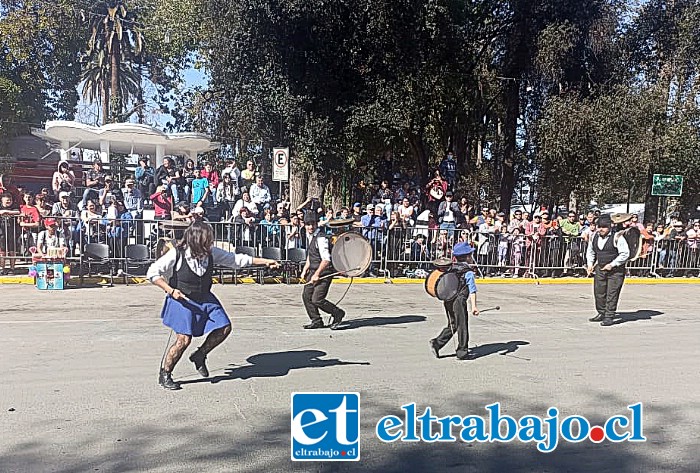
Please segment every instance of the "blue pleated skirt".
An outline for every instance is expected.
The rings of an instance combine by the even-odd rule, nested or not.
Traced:
[[[161,316],[164,325],[170,328],[177,333],[197,337],[204,335],[215,330],[231,324],[230,320],[220,302],[213,294],[209,293],[204,299],[196,301],[192,300],[175,300],[171,296],[167,295],[162,311]]]

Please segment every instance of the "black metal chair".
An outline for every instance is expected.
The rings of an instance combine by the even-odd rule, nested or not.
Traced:
[[[307,258],[307,254],[305,248],[291,248],[287,250],[287,260],[294,263],[295,273],[296,278],[299,276]],[[287,278],[287,282],[289,285],[289,275]]]
[[[88,276],[91,276],[92,262],[102,265],[108,265],[110,276],[110,285],[113,285],[113,266],[112,261],[110,258],[109,246],[107,244],[99,243],[87,243],[81,253],[81,267],[80,276],[81,284],[82,286],[84,274],[83,267],[83,262],[87,261],[88,271]]]
[[[235,253],[240,254],[244,254],[253,257],[257,257],[257,252],[255,247],[249,246],[237,246],[235,249]],[[250,268],[252,269],[244,269],[243,272],[254,273],[256,278],[259,279],[259,275],[260,269]],[[234,268],[233,274],[234,284],[237,284],[237,280],[238,274],[240,270],[238,268]]]
[[[141,244],[131,244],[125,246],[124,257],[124,280],[126,285],[128,285],[128,277],[130,268],[142,269],[145,266],[151,264],[150,251],[147,245]]]
[[[283,263],[282,250],[277,247],[263,247],[262,250],[262,258],[271,259]],[[265,272],[263,269],[260,273],[260,283],[264,285],[264,280]],[[284,268],[283,271],[283,276],[284,274]]]

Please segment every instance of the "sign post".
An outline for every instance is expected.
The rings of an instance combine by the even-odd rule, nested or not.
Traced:
[[[279,199],[282,199],[283,182],[289,181],[289,148],[273,148],[273,166],[272,181],[279,181],[280,185],[279,192]]]
[[[652,189],[651,194],[656,196],[673,197],[679,197],[682,195],[683,181],[683,175],[671,175],[653,174]]]

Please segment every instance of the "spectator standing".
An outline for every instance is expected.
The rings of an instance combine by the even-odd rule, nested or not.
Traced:
[[[52,187],[54,195],[57,199],[60,191],[65,191],[72,192],[75,182],[75,174],[70,168],[70,164],[66,161],[60,161],[56,170],[53,174],[52,179]]]
[[[135,178],[138,185],[138,189],[144,201],[146,196],[152,195],[155,191],[156,187],[154,179],[155,179],[155,170],[149,164],[149,160],[146,156],[139,159],[139,165],[135,170]],[[143,209],[143,200],[141,205]]]
[[[381,205],[375,206],[368,203],[366,210],[366,215],[362,217],[361,221],[363,228],[363,235],[371,244],[373,251],[373,260],[368,269],[369,277],[376,277],[374,262],[381,257],[381,248],[386,227],[386,221],[383,217],[383,208]]]
[[[299,248],[304,248],[302,237],[302,229],[301,220],[298,214],[291,215],[290,224],[285,228],[286,249]]]
[[[437,214],[440,225],[440,229],[448,230],[450,236],[456,227],[456,223],[460,215],[459,204],[452,199],[454,199],[452,190],[448,190],[445,195],[445,201],[440,202]]]
[[[23,196],[24,203],[20,207],[20,212],[21,212],[19,221],[22,232],[21,239],[22,254],[24,255],[28,254],[28,249],[31,247],[36,245],[41,218],[38,210],[34,204],[34,196],[30,193],[25,193]]]
[[[216,194],[218,187],[220,183],[220,176],[218,172],[214,169],[212,163],[206,163],[202,172],[202,176],[208,180],[209,184],[209,194],[214,202],[216,200]]]
[[[188,202],[192,202],[192,183],[196,177],[195,174],[195,162],[191,159],[187,159],[181,173],[181,181],[184,186],[184,200]]]
[[[219,183],[216,194],[216,198],[217,204],[223,208],[224,221],[230,219],[233,208],[240,195],[240,190],[236,181],[231,177],[230,173],[227,172],[223,174],[223,180]]]
[[[71,193],[64,191],[59,194],[59,201],[54,204],[51,211],[51,215],[60,218],[59,223],[59,228],[68,246],[74,251],[79,242],[80,236],[80,212],[76,205],[70,201]]]
[[[454,190],[455,188],[457,175],[456,170],[456,162],[452,151],[448,151],[447,155],[440,164],[440,171],[442,176],[444,177],[448,184],[448,189]]]
[[[573,269],[577,264],[582,263],[581,258],[581,250],[579,237],[582,230],[581,226],[577,219],[577,215],[575,211],[571,210],[567,213],[567,218],[561,221],[561,230],[564,237],[565,246],[564,265],[564,269],[563,273],[567,274],[569,269]]]
[[[16,209],[13,200],[13,195],[9,192],[5,192],[0,197],[0,274],[6,274],[15,275],[15,264],[16,246],[21,233],[21,228],[19,222],[20,211]],[[9,273],[5,271],[6,257],[9,257]]]
[[[192,196],[191,203],[193,207],[202,207],[206,202],[209,196],[210,187],[208,179],[202,175],[201,167],[198,166],[194,171],[194,178],[191,184],[192,187],[191,192]]]
[[[240,187],[240,183],[241,171],[238,167],[235,159],[226,160],[226,166],[223,170],[221,174],[223,179],[224,175],[228,173],[233,181],[237,187]]]
[[[399,218],[403,224],[404,228],[411,226],[411,227],[415,224],[414,215],[414,207],[410,203],[408,197],[404,197],[401,204],[398,208],[398,212]]]
[[[700,278],[700,273],[697,272],[700,270],[700,221],[696,221],[686,233],[688,254],[688,268],[693,268],[686,271],[686,276],[688,277],[692,276],[693,271]]]
[[[131,212],[133,218],[138,219],[142,218],[143,206],[143,198],[140,190],[135,187],[135,181],[128,177],[125,181],[125,186],[122,190],[122,196],[123,202],[127,211]]]

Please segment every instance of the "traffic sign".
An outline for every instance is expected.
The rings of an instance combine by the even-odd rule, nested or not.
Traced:
[[[679,197],[682,195],[683,181],[683,175],[669,175],[653,174],[652,191],[652,195],[674,197]]]
[[[289,148],[273,148],[273,170],[272,181],[289,181]]]

